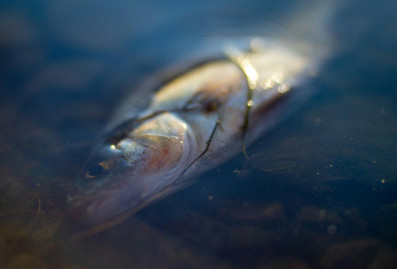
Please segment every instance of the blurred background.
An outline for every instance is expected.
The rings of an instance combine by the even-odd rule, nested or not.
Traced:
[[[95,140],[118,105],[144,79],[200,50],[207,39],[245,36],[290,35],[284,24],[298,10],[312,10],[315,1],[221,0],[183,1],[127,0],[33,1],[0,1],[0,267],[5,268],[365,268],[390,268],[397,263],[397,165],[397,52],[397,3],[387,0],[377,3],[371,0],[329,1],[338,7],[330,16],[328,28],[336,49],[310,84],[318,93],[298,111],[249,148],[250,162],[240,155],[224,165],[199,177],[197,183],[145,209],[116,227],[97,235],[75,242],[70,241],[70,228],[64,210],[67,185],[72,183],[94,144]]]

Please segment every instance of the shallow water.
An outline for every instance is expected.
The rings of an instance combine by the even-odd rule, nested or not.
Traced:
[[[285,1],[200,1],[199,5],[184,1],[169,1],[165,4],[154,1],[75,1],[54,0],[50,1],[17,1],[0,4],[0,252],[0,267],[17,268],[238,268],[391,268],[397,261],[397,95],[396,78],[397,64],[396,3],[384,0],[382,5],[376,5],[371,1],[350,1],[335,13],[330,25],[330,30],[339,48],[309,85],[321,90],[300,109],[249,148],[250,162],[240,155],[224,165],[199,177],[197,183],[143,210],[113,229],[79,241],[69,241],[71,228],[64,211],[67,186],[75,177],[95,142],[95,138],[125,95],[147,76],[181,60],[191,51],[199,49],[201,40],[207,36],[258,34],[264,24],[266,31],[284,33],[277,26],[279,19],[298,7]]]

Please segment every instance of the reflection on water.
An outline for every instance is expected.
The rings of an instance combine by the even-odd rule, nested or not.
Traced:
[[[201,176],[198,183],[142,211],[113,229],[78,242],[69,241],[71,227],[64,213],[64,203],[67,190],[95,142],[95,138],[120,100],[146,76],[182,58],[207,35],[244,34],[247,27],[256,34],[261,27],[286,34],[272,24],[295,7],[282,0],[276,4],[270,1],[202,1],[198,4],[181,1],[158,3],[154,1],[78,1],[51,1],[18,1],[0,5],[0,161],[0,266],[11,268],[81,268],[138,267],[146,268],[169,267],[340,268],[391,268],[397,257],[397,207],[396,162],[397,154],[396,65],[397,21],[394,17],[396,6],[392,1],[374,7],[371,1],[352,1],[338,12],[333,20],[332,29],[341,52],[330,60],[312,84],[321,91],[301,109],[248,149],[250,163],[240,156],[222,166]]]

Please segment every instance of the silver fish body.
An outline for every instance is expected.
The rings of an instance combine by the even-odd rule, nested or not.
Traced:
[[[155,91],[152,95],[147,94],[146,108],[127,117],[105,135],[104,139],[94,150],[91,157],[78,176],[75,190],[68,197],[71,214],[80,221],[89,225],[95,225],[109,221],[126,212],[133,212],[160,198],[164,197],[192,181],[193,177],[229,159],[278,121],[291,107],[292,102],[284,102],[292,96],[299,96],[298,99],[307,94],[295,87],[308,77],[314,66],[312,58],[281,43],[272,43],[257,47],[258,39],[251,41],[252,48],[245,52],[234,49],[226,49],[225,58],[203,63],[175,77]]]

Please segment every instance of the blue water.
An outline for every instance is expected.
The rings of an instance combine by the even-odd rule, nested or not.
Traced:
[[[149,207],[112,229],[79,241],[70,241],[72,230],[64,211],[67,188],[78,172],[114,109],[145,77],[183,60],[191,51],[199,51],[203,40],[209,37],[249,35],[271,33],[286,34],[281,25],[296,9],[313,7],[311,1],[239,1],[124,1],[89,1],[0,1],[0,267],[13,268],[344,268],[391,268],[397,261],[397,86],[397,32],[396,5],[392,0],[378,3],[368,0],[343,2],[330,20],[329,29],[338,49],[309,84],[319,92],[296,112],[248,149],[249,162],[241,154],[224,165],[200,176],[195,184]]]

